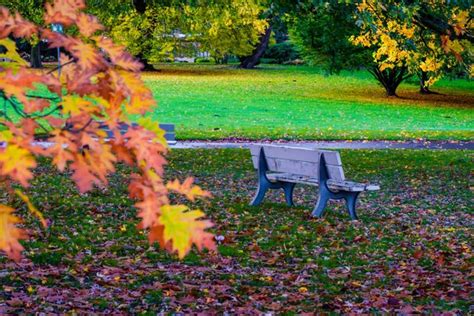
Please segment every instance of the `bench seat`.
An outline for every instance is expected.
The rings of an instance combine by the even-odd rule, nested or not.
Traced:
[[[337,191],[359,192],[370,191],[375,191],[380,189],[380,186],[372,184],[367,184],[349,181],[341,181],[330,179],[326,181],[329,189]],[[268,173],[267,178],[272,181],[279,181],[295,183],[317,186],[319,185],[319,180],[318,178],[306,176],[287,173]]]

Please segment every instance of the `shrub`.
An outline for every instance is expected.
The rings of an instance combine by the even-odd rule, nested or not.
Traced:
[[[286,42],[277,43],[273,45],[269,46],[264,55],[263,58],[267,60],[271,60],[275,63],[280,64],[297,59],[299,58],[299,54],[294,44],[288,41],[284,41]]]

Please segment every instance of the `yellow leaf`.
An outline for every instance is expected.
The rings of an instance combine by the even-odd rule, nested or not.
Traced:
[[[6,148],[0,151],[0,174],[11,178],[19,182],[24,186],[28,186],[28,182],[33,176],[29,169],[36,167],[36,162],[34,158],[29,151],[25,149],[13,144],[8,144]]]
[[[0,39],[0,46],[2,46],[6,48],[7,52],[5,53],[0,53],[0,58],[5,58],[15,62],[17,62],[12,64],[8,62],[6,63],[2,63],[2,65],[7,67],[9,68],[13,68],[19,66],[26,66],[28,65],[26,61],[19,55],[16,49],[16,45],[14,41],[8,38],[4,38],[6,39]],[[9,64],[11,64],[11,67],[9,67]]]
[[[178,252],[178,257],[183,258],[189,251],[194,242],[200,249],[204,247],[210,249],[214,249],[215,245],[211,234],[204,230],[212,226],[212,222],[205,220],[197,220],[205,215],[203,212],[199,210],[188,211],[187,207],[183,205],[166,205],[161,208],[161,215],[158,220],[159,224],[163,226],[163,240],[165,245],[168,241],[172,241],[172,250]]]
[[[166,140],[164,136],[165,135],[165,131],[159,127],[159,126],[158,122],[154,121],[149,117],[145,118],[146,117],[141,117],[137,122],[139,125],[148,130],[152,132],[157,136],[154,140],[162,144],[166,147],[168,147],[167,141]]]
[[[81,96],[73,95],[66,95],[68,96],[64,96],[61,104],[62,106],[63,112],[67,114],[76,115],[86,112],[88,113],[92,113],[98,110],[98,108],[91,102],[80,97]]]
[[[22,222],[19,218],[13,215],[14,209],[10,207],[4,205],[0,205],[0,249],[4,251],[10,258],[16,261],[19,261],[23,247],[19,242],[20,239],[26,239],[26,234],[23,230],[16,227],[15,224]]]
[[[188,177],[181,185],[180,183],[177,179],[166,184],[167,189],[172,190],[178,193],[185,195],[190,201],[194,201],[196,196],[197,197],[211,197],[211,196],[210,192],[202,190],[199,186],[195,185],[192,185],[194,180],[192,177]]]

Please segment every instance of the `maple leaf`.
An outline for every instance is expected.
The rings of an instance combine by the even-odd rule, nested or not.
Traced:
[[[162,225],[155,225],[150,228],[150,230],[148,236],[149,243],[152,244],[157,241],[161,248],[165,249],[166,247],[170,252],[172,251],[171,244],[170,242],[166,243],[164,239],[164,226]]]
[[[155,121],[153,120],[149,117],[141,117],[141,118],[137,120],[137,123],[144,128],[154,133],[156,137],[152,140],[161,143],[163,146],[168,147],[168,144],[165,137],[165,131],[159,127],[159,124]]]
[[[111,39],[104,37],[96,37],[95,39],[99,47],[103,49],[109,56],[111,61],[116,65],[120,67],[125,70],[130,70],[128,71],[136,72],[140,71],[143,67],[143,65],[131,55],[125,51],[125,49],[123,46],[115,44]]]
[[[7,144],[6,148],[0,150],[0,174],[5,176],[9,176],[13,179],[21,183],[24,187],[28,187],[28,182],[33,176],[29,169],[36,167],[36,162],[34,158],[29,151],[14,144]]]
[[[68,95],[63,97],[61,104],[63,112],[67,114],[76,115],[82,112],[86,112],[92,114],[95,112],[98,112],[98,108],[90,101],[84,99],[77,95]]]
[[[83,157],[88,155],[87,151],[73,155],[74,159],[70,166],[73,171],[71,178],[73,179],[81,193],[84,193],[91,190],[95,184],[100,185],[100,181],[91,171],[89,166],[86,161],[87,160]]]
[[[64,131],[56,131],[52,133],[54,135],[51,140],[53,144],[48,150],[48,154],[53,156],[53,162],[57,167],[60,171],[64,171],[65,168],[69,162],[74,160],[74,155],[71,153],[77,151],[77,146],[71,142],[71,136],[68,132]]]
[[[181,194],[185,195],[190,201],[194,201],[196,196],[197,197],[211,197],[211,196],[210,192],[202,190],[199,186],[195,185],[192,185],[194,180],[192,177],[188,177],[181,185],[179,181],[180,180],[175,179],[175,180],[170,182],[166,184],[167,189],[172,190]]]
[[[6,49],[7,53],[0,53],[0,58],[6,58],[16,62],[15,63],[11,63],[9,62],[4,64],[3,67],[7,66],[8,68],[8,64],[11,64],[17,66],[24,66],[28,65],[26,61],[19,55],[16,49],[16,43],[12,40],[10,38],[6,38],[4,39],[0,39],[0,46],[2,46]]]
[[[74,24],[77,18],[78,11],[85,8],[85,0],[56,0],[51,3],[47,2],[45,6],[46,11],[44,16],[44,20],[46,24],[58,23],[67,26]]]
[[[133,127],[128,129],[127,133],[124,134],[124,138],[128,139],[126,145],[129,150],[133,150],[136,157],[137,161],[145,163],[146,168],[152,168],[159,174],[163,174],[163,166],[166,162],[165,158],[161,154],[166,152],[166,147],[159,143],[153,142],[155,135],[154,133],[140,127]]]
[[[10,13],[6,8],[0,6],[0,38],[5,38],[12,34],[16,38],[30,37],[37,32],[38,28],[32,23],[22,18],[20,14],[16,13],[13,17]]]
[[[42,81],[42,76],[38,74],[31,72],[24,68],[20,68],[19,72],[13,73],[12,69],[8,69],[0,74],[0,90],[4,90],[3,91],[7,97],[15,96],[21,102],[29,102],[25,94],[27,89],[32,89],[35,84]]]
[[[202,211],[198,210],[188,211],[187,207],[183,205],[165,205],[160,208],[161,214],[158,220],[158,224],[163,226],[163,244],[166,244],[171,241],[172,243],[172,250],[178,253],[179,258],[183,258],[189,251],[193,243],[197,245],[199,249],[206,248],[211,249],[215,249],[215,244],[211,234],[204,230],[213,226],[213,224],[207,220],[198,220],[205,215]]]
[[[135,204],[135,206],[139,211],[137,215],[141,218],[140,226],[143,228],[148,228],[152,226],[156,223],[158,219],[158,215],[160,214],[160,206],[158,198],[153,194],[144,194],[144,200]]]
[[[91,70],[96,70],[103,69],[105,65],[105,61],[96,48],[89,44],[83,42],[77,39],[70,38],[65,47],[77,60],[77,65],[86,71]]]
[[[126,109],[129,114],[145,114],[157,105],[150,90],[145,85],[138,74],[124,71],[109,71],[111,79],[113,85],[126,96],[129,97],[129,101],[126,105]]]
[[[25,231],[15,226],[22,221],[19,218],[12,214],[14,211],[14,209],[10,207],[4,205],[0,205],[0,249],[4,251],[10,258],[16,261],[20,261],[21,252],[24,248],[19,242],[20,239],[26,239],[27,235]]]
[[[134,164],[134,160],[132,155],[123,142],[118,142],[116,137],[115,139],[111,141],[112,146],[112,150],[115,154],[118,160],[119,161],[123,162],[130,166]]]
[[[76,71],[77,75],[82,75],[82,71],[88,72],[89,82],[91,76],[100,70],[106,68],[106,62],[98,50],[92,45],[84,42],[77,38],[55,32],[45,29],[42,34],[44,38],[48,40],[49,46],[51,48],[60,48],[64,47],[76,60],[76,64],[79,71]]]
[[[94,16],[86,14],[82,12],[78,14],[76,21],[75,21],[80,33],[85,36],[89,37],[99,30],[103,30],[104,28],[99,22],[97,18]]]
[[[48,100],[44,99],[30,99],[25,103],[23,103],[24,109],[25,112],[28,113],[41,112],[51,106],[51,104]]]
[[[33,205],[28,196],[21,192],[20,190],[16,189],[15,192],[27,205],[28,208],[31,213],[38,218],[44,228],[47,228],[47,223],[42,213]]]

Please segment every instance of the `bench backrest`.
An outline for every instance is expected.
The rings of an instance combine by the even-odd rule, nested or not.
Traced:
[[[175,131],[175,126],[174,124],[166,123],[160,123],[159,126],[161,129],[165,131],[164,137],[168,142],[169,143],[174,143],[176,142]],[[103,129],[107,132],[108,137],[113,137],[113,133],[109,130],[108,126],[102,123],[99,127]],[[120,127],[121,134],[125,134],[127,132],[128,128],[128,124],[122,123],[121,122]],[[132,126],[136,126],[137,124],[132,122]]]
[[[319,166],[320,156],[324,155],[327,170],[330,178],[339,181],[344,181],[345,179],[341,158],[337,151],[323,150],[311,148],[295,147],[272,145],[251,145],[250,148],[254,167],[258,170],[258,161],[261,148],[263,148],[267,163],[270,172],[279,172],[319,178]]]

